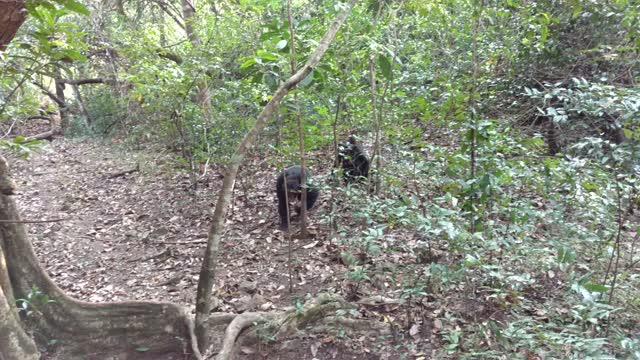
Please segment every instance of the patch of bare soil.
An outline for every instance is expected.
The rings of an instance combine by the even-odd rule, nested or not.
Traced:
[[[301,336],[292,339],[288,339],[277,344],[259,344],[251,346],[240,346],[240,350],[236,357],[238,359],[277,359],[286,360],[290,359],[349,360],[355,359],[362,360],[376,360],[381,359],[381,355],[372,353],[370,349],[364,348],[352,348],[330,337]]]
[[[11,159],[13,173],[20,190],[16,198],[24,220],[60,220],[28,225],[29,234],[40,260],[56,283],[71,295],[86,301],[99,302],[143,299],[169,301],[193,307],[202,254],[205,248],[211,209],[223,177],[211,169],[199,180],[197,192],[190,190],[189,175],[176,169],[174,156],[168,153],[125,150],[118,146],[90,141],[56,140],[29,160]],[[336,246],[323,245],[321,237],[326,235],[320,227],[311,225],[318,234],[315,240],[294,240],[293,292],[289,293],[289,273],[287,269],[287,243],[277,229],[277,208],[275,202],[275,170],[254,159],[250,175],[241,175],[234,194],[233,207],[228,216],[217,276],[216,293],[221,300],[217,311],[236,312],[282,309],[324,290],[340,291],[345,269],[338,256]],[[250,344],[243,347],[242,359],[362,359],[397,358],[391,349],[404,341],[375,338],[357,334],[347,338],[337,330],[319,337],[297,337],[278,344]],[[363,316],[383,320],[378,311],[371,311]],[[319,211],[327,211],[321,202]]]

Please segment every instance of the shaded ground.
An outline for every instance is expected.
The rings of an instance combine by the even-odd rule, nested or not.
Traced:
[[[56,139],[47,149],[36,154],[29,160],[10,159],[19,190],[16,198],[24,220],[60,220],[28,225],[29,233],[40,260],[57,284],[74,297],[93,302],[145,299],[170,301],[193,308],[201,257],[204,250],[212,206],[222,177],[211,169],[200,181],[197,192],[190,191],[188,175],[177,171],[171,154],[119,150],[116,145]],[[253,167],[254,175],[237,183],[232,213],[228,217],[216,287],[220,299],[219,310],[235,312],[278,309],[293,305],[296,300],[323,290],[340,291],[345,266],[338,261],[337,248],[315,240],[295,241],[293,292],[288,292],[287,244],[278,230],[274,195],[275,169]],[[295,338],[281,344],[252,344],[242,348],[247,358],[290,359],[365,359],[390,358],[390,353],[380,350],[392,344],[368,337],[336,339],[339,331],[327,334]],[[313,225],[312,230],[323,235],[323,230]],[[318,212],[327,211],[321,200]]]

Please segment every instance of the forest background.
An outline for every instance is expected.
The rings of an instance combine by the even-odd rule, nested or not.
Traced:
[[[367,0],[344,3],[332,0],[148,0],[144,1],[0,0],[0,118],[2,155],[17,167],[18,207],[44,197],[51,203],[38,210],[25,205],[31,239],[44,270],[38,265],[10,195],[17,193],[3,165],[1,169],[0,326],[0,358],[71,358],[91,354],[97,359],[126,353],[133,358],[233,357],[344,358],[633,358],[640,359],[639,149],[640,133],[640,2],[632,0],[599,1]],[[313,181],[321,190],[320,205],[293,222],[291,233],[278,231],[274,180],[283,167],[300,163],[314,171]],[[371,160],[371,176],[361,184],[344,185],[336,159],[338,145],[355,134]],[[112,244],[118,255],[105,266],[99,252],[88,254],[63,244],[88,232],[94,243]],[[122,216],[106,220],[77,204],[111,198],[122,203]],[[52,172],[81,175],[87,189],[110,186],[94,199],[55,178],[33,179]],[[110,275],[93,284],[75,265],[84,258]],[[125,302],[91,305],[68,298],[64,292],[89,301],[163,300],[170,303]],[[123,258],[144,268],[138,275],[124,271]],[[151,200],[142,195],[161,183],[164,193]],[[187,221],[162,212],[181,210]],[[78,218],[85,214],[84,223],[55,218]],[[211,330],[222,324],[228,335]],[[75,162],[102,166],[74,167]],[[50,232],[61,233],[57,243]]]

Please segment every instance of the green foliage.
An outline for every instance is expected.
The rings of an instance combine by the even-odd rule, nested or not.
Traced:
[[[129,115],[126,99],[122,99],[108,90],[97,88],[99,89],[92,89],[88,92],[88,96],[93,100],[86,105],[86,109],[90,117],[89,119],[79,115],[72,118],[65,135],[69,137],[96,137],[101,138],[110,136],[127,126],[127,119]],[[141,141],[135,138],[135,129],[132,133],[132,140]]]
[[[267,344],[272,343],[276,341],[276,337],[279,326],[276,322],[272,321],[259,322],[261,323],[254,324],[255,328],[255,332],[258,339],[261,343]]]
[[[41,149],[45,145],[43,141],[37,140],[31,140],[22,136],[18,136],[11,140],[0,140],[0,148],[5,149],[14,154],[23,158],[27,158],[35,151]]]
[[[27,2],[26,6],[31,16],[35,19],[32,40],[36,40],[36,44],[31,41],[25,42],[21,42],[19,46],[30,51],[36,57],[48,57],[51,62],[61,62],[70,63],[78,61],[82,62],[86,60],[86,56],[82,53],[85,48],[85,44],[83,40],[84,34],[80,28],[76,24],[70,21],[69,16],[74,13],[87,16],[89,15],[88,9],[83,5],[73,0],[49,1],[42,1],[37,0]]]
[[[439,325],[432,333],[443,342],[435,357],[500,358],[507,354],[536,358],[593,358],[638,357],[640,345],[634,338],[638,316],[639,278],[632,271],[637,258],[630,240],[636,226],[624,212],[637,202],[640,143],[638,65],[640,9],[634,1],[597,2],[571,1],[375,1],[358,5],[319,66],[282,103],[276,118],[267,127],[257,150],[278,167],[298,161],[297,114],[303,117],[306,150],[315,154],[307,159],[322,180],[334,143],[355,132],[371,155],[377,134],[382,142],[369,184],[332,189],[326,180],[322,190],[335,196],[336,211],[324,217],[336,228],[347,293],[353,299],[373,290],[401,297],[407,329],[430,318]],[[222,2],[217,13],[200,3],[192,23],[200,41],[189,41],[172,17],[151,4],[126,2],[124,15],[105,10],[93,3],[64,0],[29,2],[31,16],[12,51],[1,58],[2,119],[25,118],[36,112],[40,90],[28,84],[57,75],[70,78],[97,77],[115,80],[83,91],[90,120],[78,115],[76,104],[67,134],[75,136],[119,136],[142,147],[149,141],[166,146],[186,163],[225,164],[263,106],[291,74],[291,33],[283,1],[273,0]],[[292,2],[298,67],[306,61],[342,2]],[[611,281],[611,255],[623,250],[615,288]],[[549,157],[550,128],[555,130],[561,155]],[[271,324],[260,324],[257,333],[266,342],[274,340]],[[5,146],[26,153],[32,146],[18,138]],[[372,193],[368,187],[380,176],[380,191]],[[205,86],[211,98],[203,102],[201,96]],[[87,20],[87,8],[100,12]],[[377,92],[372,94],[372,68]],[[475,154],[473,175],[470,154]]]
[[[58,5],[63,9],[83,15],[88,16],[90,13],[86,6],[81,3],[74,0],[28,0],[25,4],[26,9],[28,10],[30,14],[37,17],[39,14],[38,12],[39,8],[50,10],[57,10],[56,4]]]
[[[30,316],[40,315],[44,307],[52,303],[55,303],[55,300],[49,298],[49,296],[38,289],[34,287],[28,294],[26,298],[17,299],[16,302],[19,309],[26,317],[32,317]]]

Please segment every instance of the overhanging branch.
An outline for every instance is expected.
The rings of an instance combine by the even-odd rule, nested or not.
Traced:
[[[31,82],[36,86],[41,89],[41,91],[55,102],[61,108],[65,107],[66,103],[55,94],[50,91],[43,85],[38,82]]]
[[[96,84],[112,84],[110,85],[116,84],[116,80],[114,79],[95,78],[92,78],[88,79],[61,79],[60,82],[71,85],[75,85]]]

